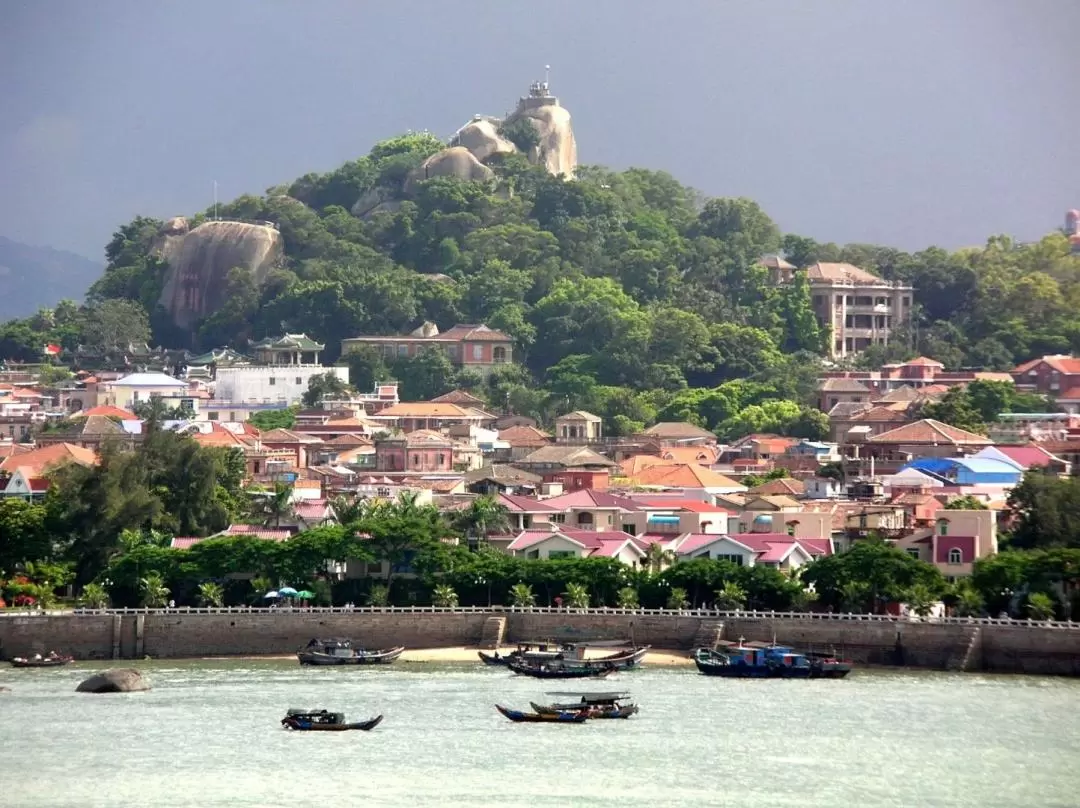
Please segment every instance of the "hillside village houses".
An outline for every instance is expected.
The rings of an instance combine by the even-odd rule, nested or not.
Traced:
[[[132,409],[156,399],[187,414],[167,427],[188,432],[202,445],[228,447],[242,455],[250,484],[291,486],[294,511],[278,526],[234,525],[220,535],[248,535],[281,542],[305,529],[334,521],[331,498],[390,499],[408,491],[450,513],[480,496],[492,496],[507,510],[511,531],[488,538],[492,547],[523,558],[608,557],[638,567],[655,546],[672,559],[717,558],[741,565],[793,569],[878,534],[954,579],[970,574],[974,562],[995,552],[1007,493],[1030,467],[1068,475],[1080,468],[1080,413],[1070,415],[1072,392],[1080,408],[1080,359],[1056,356],[1033,359],[1007,374],[947,370],[926,356],[869,371],[829,370],[819,379],[819,407],[830,416],[830,440],[810,441],[782,435],[751,434],[723,446],[713,433],[693,423],[660,422],[633,436],[609,436],[600,416],[567,407],[550,425],[498,410],[467,390],[450,391],[430,401],[402,401],[392,380],[298,411],[290,429],[260,430],[248,420],[253,413],[298,405],[312,376],[330,371],[347,383],[347,367],[320,365],[322,345],[299,333],[252,342],[247,355],[224,349],[185,359],[179,376],[144,367],[131,372],[81,371],[72,382],[44,386],[23,370],[0,373],[0,495],[35,500],[48,490],[47,472],[65,463],[94,464],[105,442],[133,445],[141,439],[141,421]],[[1053,396],[1067,412],[1015,415],[1006,441],[919,417],[920,404],[977,379],[1005,381]],[[852,326],[834,347],[839,356],[857,350],[866,330],[882,340],[906,315],[911,290],[851,276],[849,270],[822,265],[811,279],[816,294],[827,295],[832,322],[846,322],[867,307],[886,320]],[[458,325],[443,333],[426,323],[408,336],[345,339],[345,347],[368,344],[389,357],[410,355],[423,346],[437,345],[459,366],[485,371],[512,360],[511,339],[483,325]],[[959,497],[974,497],[986,510],[956,510],[948,505]],[[367,566],[350,565],[348,575],[370,575]],[[178,537],[174,546],[192,546],[199,537]],[[785,282],[785,266],[776,265],[778,282]]]

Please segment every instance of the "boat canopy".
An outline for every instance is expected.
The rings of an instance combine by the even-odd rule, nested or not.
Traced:
[[[632,696],[628,693],[622,692],[547,692],[546,695],[556,697],[580,699],[585,701],[600,700],[628,699]]]

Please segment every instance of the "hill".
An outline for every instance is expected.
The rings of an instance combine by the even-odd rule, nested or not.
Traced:
[[[780,253],[802,270],[818,262],[848,263],[884,279],[913,285],[912,323],[894,329],[888,345],[876,344],[852,361],[871,367],[925,353],[952,368],[969,365],[1002,370],[1035,355],[1080,350],[1080,259],[1060,232],[1026,246],[997,235],[979,249],[909,253],[874,245],[835,245],[783,232],[754,201],[742,198],[705,198],[666,173],[635,168],[619,172],[576,164],[573,179],[553,174],[551,156],[533,123],[512,116],[502,121],[477,118],[447,144],[426,133],[410,133],[378,143],[365,155],[325,174],[312,174],[220,206],[218,218],[251,226],[224,229],[207,211],[166,223],[141,217],[121,227],[106,248],[107,267],[90,291],[92,312],[45,321],[16,321],[0,326],[0,357],[35,358],[44,339],[65,345],[153,341],[167,347],[246,349],[250,340],[301,330],[327,346],[323,361],[336,361],[343,337],[405,333],[430,320],[444,330],[456,323],[484,323],[513,337],[515,363],[484,379],[455,372],[446,354],[436,351],[408,360],[361,353],[345,357],[357,387],[390,373],[402,381],[404,399],[426,398],[463,386],[489,402],[549,422],[554,412],[585,408],[603,417],[608,434],[627,433],[658,420],[691,420],[730,437],[764,430],[817,438],[825,431],[825,417],[813,407],[813,391],[832,336],[814,314],[831,300],[814,300],[806,271],[795,272],[792,282],[777,284],[760,257]]]
[[[0,320],[31,315],[40,308],[54,306],[62,299],[81,299],[90,285],[101,275],[103,265],[80,255],[47,247],[31,246],[0,236],[0,287],[4,290],[0,298]]]

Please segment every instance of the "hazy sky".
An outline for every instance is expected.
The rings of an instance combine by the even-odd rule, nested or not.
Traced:
[[[215,179],[225,200],[363,155],[375,141],[411,128],[448,136],[475,113],[505,113],[549,62],[553,90],[572,113],[581,162],[663,169],[708,194],[757,199],[783,229],[823,240],[876,242],[911,249],[979,244],[996,232],[1031,240],[1058,226],[1067,207],[1080,206],[1080,4],[1074,0],[771,0],[589,0],[409,2],[405,0],[1,0],[0,5],[0,235],[99,257],[113,229],[138,213],[162,217],[193,212],[210,204]]]

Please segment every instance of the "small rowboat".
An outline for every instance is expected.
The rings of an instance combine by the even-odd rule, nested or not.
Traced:
[[[536,713],[527,713],[507,708],[500,705],[495,705],[496,709],[509,720],[516,723],[546,723],[569,724],[580,724],[588,720],[588,716],[580,712],[564,712],[544,714]]]
[[[381,723],[383,716],[379,715],[366,721],[349,723],[345,721],[345,716],[341,713],[330,712],[326,710],[296,710],[290,709],[286,717],[281,720],[281,724],[284,728],[295,731],[341,731],[356,730],[369,731]]]
[[[548,705],[540,705],[531,701],[532,708],[539,714],[550,714],[562,712],[581,712],[590,718],[609,719],[626,719],[640,711],[637,705],[630,703],[622,703],[631,697],[626,693],[549,693],[548,695],[564,699]]]
[[[74,657],[70,656],[50,656],[46,657],[27,658],[15,657],[9,662],[13,667],[20,668],[43,668],[64,666],[74,661]]]
[[[405,649],[401,647],[373,650],[353,647],[350,640],[342,639],[312,639],[307,646],[296,653],[301,665],[329,666],[348,665],[374,665],[391,664],[399,658]]]

